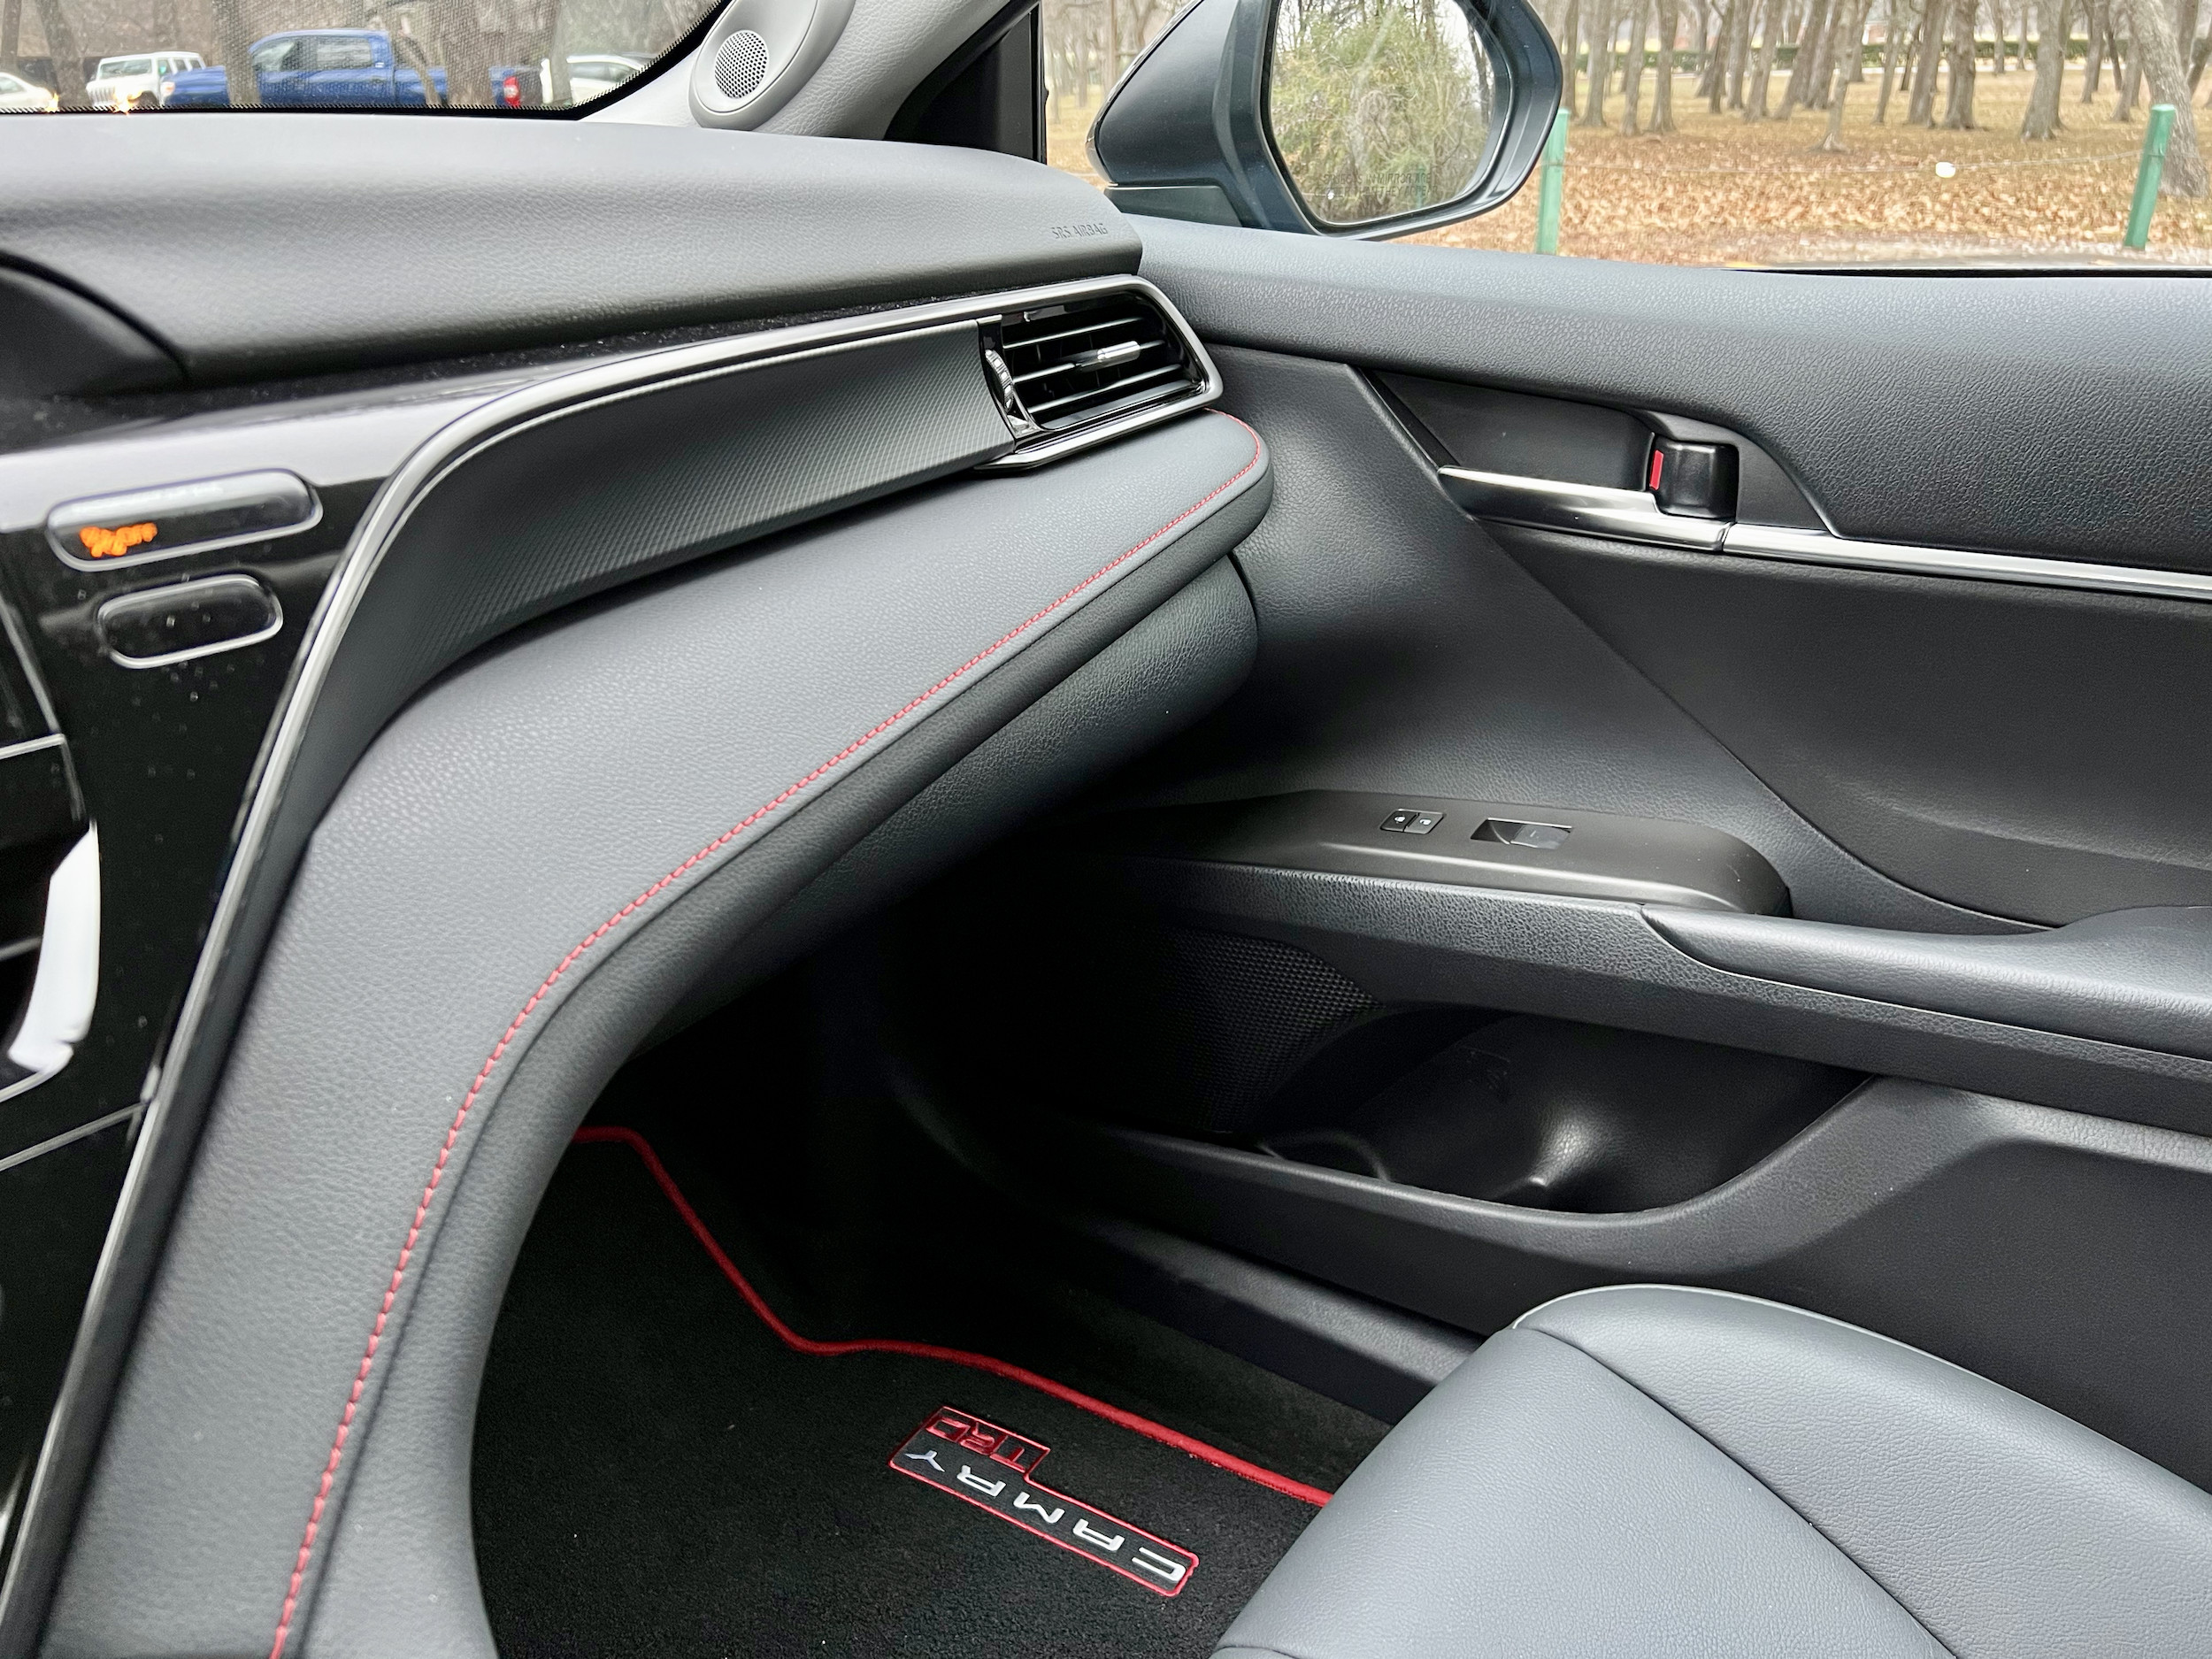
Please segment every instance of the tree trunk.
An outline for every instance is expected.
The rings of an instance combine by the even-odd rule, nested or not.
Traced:
[[[1560,26],[1557,42],[1562,59],[1563,85],[1562,104],[1571,111],[1575,107],[1578,73],[1578,36],[1580,27],[1580,0],[1568,0]]]
[[[14,72],[19,70],[20,42],[21,0],[0,0],[0,70]]]
[[[1720,12],[1709,46],[1705,54],[1697,95],[1708,100],[1709,112],[1717,115],[1722,112],[1726,91],[1726,65],[1728,42],[1735,25],[1737,12],[1744,0],[1727,0],[1724,9]]]
[[[1855,48],[1872,0],[1858,6],[1846,0],[1839,4],[1832,33],[1831,58],[1833,66],[1824,134],[1816,150],[1834,154],[1846,149],[1842,140],[1843,118],[1851,79],[1849,59],[1858,56]]]
[[[1672,112],[1672,83],[1674,77],[1675,41],[1680,23],[1678,0],[1657,0],[1658,36],[1658,58],[1651,117],[1647,131],[1655,135],[1672,134],[1678,129]]]
[[[1891,96],[1900,53],[1900,30],[1895,0],[1891,0],[1889,15],[1886,21],[1883,65],[1875,124],[1885,124],[1888,104]]]
[[[1602,127],[1606,124],[1605,102],[1610,81],[1612,38],[1617,25],[1612,9],[1612,0],[1595,0],[1590,38],[1589,84],[1581,124],[1586,127]]]
[[[86,106],[86,84],[80,46],[60,0],[35,0],[41,27],[54,68],[54,89],[65,105],[81,109]]]
[[[2143,79],[2143,43],[2139,24],[2135,21],[2127,0],[2120,0],[2129,18],[2124,69],[2115,53],[2116,104],[2110,118],[2114,122],[2131,122],[2136,101]]]
[[[1807,107],[1824,110],[1827,106],[1830,79],[1837,42],[1834,24],[1852,9],[1853,0],[1830,0],[1830,11],[1816,30],[1811,30],[1812,62],[1805,78],[1802,101]]]
[[[2131,65],[2140,65],[2153,103],[2173,104],[2177,115],[2167,150],[2160,195],[2196,200],[2208,195],[2207,168],[2200,148],[2194,112],[2173,23],[2162,0],[2131,0],[2131,8],[2135,43]]]
[[[1977,69],[1975,28],[1979,0],[1966,0],[1956,8],[1947,101],[1942,126],[1946,130],[1970,130],[1974,128],[1973,101]]]
[[[1786,119],[1795,107],[1808,101],[1812,84],[1811,78],[1817,66],[1819,42],[1826,31],[1832,0],[1812,0],[1799,31],[1791,72],[1784,94],[1780,119]]]
[[[1768,117],[1770,87],[1781,32],[1784,0],[1767,0],[1761,27],[1761,38],[1755,60],[1750,67],[1743,109],[1746,121]]]
[[[1631,13],[1630,36],[1624,85],[1624,106],[1620,128],[1623,136],[1635,136],[1639,130],[1639,116],[1647,37],[1649,30],[1652,0],[1636,0]]]
[[[1731,34],[1727,49],[1728,109],[1740,111],[1744,106],[1746,78],[1749,63],[1751,33],[1756,19],[1757,0],[1735,0],[1735,23]]]
[[[1952,0],[1928,0],[1927,12],[1922,27],[1908,119],[1909,125],[1932,126],[1933,122],[1933,102],[1946,30],[1952,7]]]
[[[2068,31],[2070,27],[2071,0],[2038,0],[2039,32],[2034,81],[2021,130],[2023,139],[2037,142],[2055,140],[2062,127],[2059,109]]]
[[[2087,0],[2085,10],[2086,37],[2083,85],[2079,101],[2085,104],[2093,102],[2101,81],[2108,40],[2108,0]]]

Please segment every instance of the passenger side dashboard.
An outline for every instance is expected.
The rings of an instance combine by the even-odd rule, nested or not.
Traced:
[[[543,1172],[603,1077],[708,969],[726,932],[762,918],[996,731],[1104,652],[1165,662],[1202,709],[1249,664],[1248,601],[1216,565],[1265,510],[1267,454],[1249,428],[1202,411],[1220,380],[1175,309],[1133,275],[1135,238],[1087,186],[1002,157],[810,141],[543,127],[469,131],[546,189],[574,177],[571,235],[548,261],[491,269],[429,216],[419,225],[428,316],[346,304],[379,277],[334,223],[228,309],[193,283],[238,264],[235,217],[268,185],[232,147],[252,119],[210,124],[228,162],[174,180],[189,213],[161,222],[176,258],[157,283],[99,243],[178,209],[143,189],[170,162],[86,175],[118,211],[103,234],[32,205],[10,225],[19,296],[91,324],[77,369],[127,339],[142,375],[16,381],[0,472],[0,572],[19,657],[24,789],[53,796],[23,904],[73,834],[98,826],[97,996],[68,1062],[8,1101],[0,1171],[22,1224],[5,1256],[9,1553],[0,1648],[19,1652],[40,1624],[75,1518],[82,1522],[46,1640],[59,1653],[259,1650],[304,1632],[333,1551],[344,1562],[328,1619],[389,1620],[378,1575],[388,1546],[456,1590],[426,1645],[480,1642],[460,1457],[456,1532],[376,1531],[378,1481],[417,1479],[411,1431],[465,1438],[474,1361],[534,1196],[503,1184]],[[285,134],[336,173],[441,165],[409,124],[295,115]],[[446,1336],[424,1335],[377,1462],[367,1432],[419,1285]],[[635,282],[640,203],[625,168],[700,226],[691,255],[665,248]],[[538,1089],[495,1172],[463,1181],[469,1152],[511,1074]],[[999,784],[1015,814],[1086,775],[1081,749]],[[1158,684],[1109,675],[1083,682],[1138,718]],[[33,173],[59,197],[94,158],[55,151]],[[1091,720],[1094,767],[1120,757],[1113,719]],[[356,1467],[369,1471],[351,1532],[339,1524]],[[429,1258],[447,1210],[475,1217],[449,1242]]]

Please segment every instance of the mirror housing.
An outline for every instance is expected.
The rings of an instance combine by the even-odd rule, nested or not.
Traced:
[[[1136,59],[1110,95],[1088,136],[1089,155],[1117,206],[1131,213],[1359,239],[1399,235],[1471,218],[1504,203],[1523,185],[1539,158],[1563,88],[1561,60],[1548,32],[1522,0],[1435,0],[1460,11],[1487,57],[1494,79],[1493,116],[1481,159],[1467,186],[1448,201],[1356,224],[1332,224],[1311,211],[1294,182],[1273,132],[1269,96],[1278,0],[1197,0]]]

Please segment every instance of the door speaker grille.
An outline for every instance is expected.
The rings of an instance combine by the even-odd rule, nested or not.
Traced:
[[[739,30],[724,40],[716,57],[714,76],[717,90],[732,102],[742,102],[758,91],[765,77],[770,57],[765,39],[757,30]]]

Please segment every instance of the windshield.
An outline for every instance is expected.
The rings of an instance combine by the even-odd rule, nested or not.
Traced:
[[[573,107],[611,95],[684,39],[710,7],[707,0],[10,0],[0,12],[0,68],[55,95],[63,111],[316,108],[402,113],[451,109],[523,111]]]

